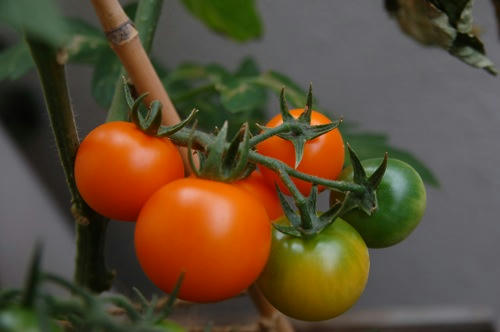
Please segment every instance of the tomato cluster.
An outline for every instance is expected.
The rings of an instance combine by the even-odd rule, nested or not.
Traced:
[[[379,207],[371,216],[356,208],[349,209],[314,233],[291,234],[278,230],[281,226],[290,228],[294,218],[288,219],[282,207],[286,205],[278,193],[290,194],[289,188],[296,187],[294,198],[299,194],[316,198],[312,182],[293,177],[285,184],[273,168],[261,165],[246,178],[229,183],[193,176],[184,177],[184,167],[178,151],[170,140],[145,133],[134,124],[123,122],[112,122],[100,126],[90,133],[82,143],[75,160],[75,179],[82,197],[96,211],[112,219],[136,221],[135,240],[136,254],[144,272],[157,287],[170,294],[180,277],[184,276],[178,295],[182,299],[198,302],[220,301],[236,295],[255,282],[269,302],[282,312],[294,318],[305,320],[323,320],[339,315],[351,307],[362,294],[368,278],[370,265],[368,247],[386,247],[397,243],[406,238],[419,222],[425,209],[425,189],[419,176],[408,164],[395,160],[384,161],[386,174],[373,190]],[[357,182],[351,166],[344,169],[344,144],[340,131],[336,128],[306,141],[297,167],[295,146],[284,137],[270,136],[257,143],[255,149],[260,155],[273,158],[304,174],[330,180],[341,180],[345,183]],[[310,110],[310,126],[320,127],[332,123],[326,116]],[[368,160],[361,162],[367,174],[375,173],[381,160]],[[343,192],[331,191],[332,206],[347,200]],[[283,115],[278,115],[267,123],[266,128],[276,128],[283,123]],[[305,109],[294,109],[288,117],[300,120]]]

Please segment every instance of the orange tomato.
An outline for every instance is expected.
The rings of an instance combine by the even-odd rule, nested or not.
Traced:
[[[261,203],[245,191],[233,185],[204,179],[190,177],[175,181],[164,186],[149,199],[141,210],[135,229],[135,242],[136,254],[144,272],[156,286],[168,293],[172,291],[179,276],[184,271],[184,279],[179,292],[179,298],[190,301],[199,302],[219,301],[237,295],[255,281],[266,264],[271,244],[271,224],[264,208]]]
[[[344,163],[344,143],[340,132],[337,128],[312,140],[306,142],[304,149],[303,159],[297,168],[298,171],[324,178],[333,180],[337,178],[341,171]],[[295,165],[295,155],[294,148],[291,142],[276,136],[273,136],[257,145],[257,151],[262,154],[282,161],[292,167]],[[291,194],[275,172],[265,167],[260,167],[263,175],[270,183],[277,183],[282,191],[287,194]],[[309,195],[312,186],[310,183],[296,178],[291,178],[302,194]],[[314,125],[326,124],[331,122],[327,117],[320,113],[313,110],[311,118],[311,124]],[[270,120],[265,127],[275,127],[283,123],[282,117],[280,113]],[[303,113],[304,109],[295,109],[290,111],[294,118],[297,118]],[[319,190],[325,189],[320,186]]]
[[[88,205],[102,215],[114,219],[128,221],[135,221],[141,208],[146,201],[154,192],[167,183],[184,176],[184,168],[180,154],[174,144],[167,139],[149,136],[144,133],[131,123],[118,121],[103,124],[95,128],[82,142],[78,150],[75,162],[74,173],[76,184],[81,195]]]
[[[270,220],[274,220],[284,215],[284,214],[278,195],[275,188],[267,183],[260,171],[256,170],[250,174],[251,175],[244,179],[233,183],[234,185],[247,191],[261,203],[264,207],[269,216]]]

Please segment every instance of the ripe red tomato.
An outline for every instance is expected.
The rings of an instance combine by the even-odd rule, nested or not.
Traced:
[[[89,206],[104,216],[118,220],[135,221],[141,208],[146,201],[154,192],[167,183],[184,176],[184,168],[181,157],[175,145],[167,139],[148,136],[131,123],[118,121],[102,124],[96,128],[82,141],[76,156],[74,172],[77,187],[80,193]]]
[[[271,245],[271,224],[264,208],[260,202],[245,191],[233,185],[214,181],[190,177],[178,180],[168,184],[156,192],[146,203],[140,212],[135,231],[135,242],[136,254],[143,270],[154,284],[167,293],[171,292],[180,274],[184,271],[184,279],[179,292],[179,298],[190,301],[199,302],[219,301],[237,295],[255,281],[266,263]]]
[[[307,142],[304,148],[303,158],[297,169],[301,172],[333,180],[340,174],[344,163],[344,144],[340,132],[337,128],[325,134]],[[282,161],[292,167],[295,165],[295,155],[294,148],[291,142],[276,136],[273,136],[257,145],[257,151],[262,154]],[[260,167],[265,178],[272,183],[278,183],[279,187],[284,193],[289,194],[288,190],[275,172],[265,167]],[[314,125],[326,124],[331,122],[327,117],[317,111],[312,111],[311,124]],[[302,194],[308,195],[311,189],[312,185],[308,182],[294,178],[292,178],[295,184]],[[283,123],[282,116],[279,114],[270,120],[265,127],[275,127]],[[303,113],[304,109],[295,109],[290,111],[294,118],[298,118]],[[320,186],[319,191],[325,189]]]
[[[264,207],[269,216],[270,220],[274,220],[280,217],[284,214],[278,195],[275,188],[269,185],[265,180],[262,174],[257,170],[251,173],[251,175],[244,179],[236,182],[235,181],[234,185],[247,191],[260,202]]]

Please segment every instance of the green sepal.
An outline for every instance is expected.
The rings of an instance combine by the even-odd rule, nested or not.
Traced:
[[[355,208],[359,208],[368,215],[371,215],[378,207],[376,190],[382,179],[387,167],[388,154],[386,153],[381,164],[373,174],[369,177],[367,177],[366,173],[357,155],[348,143],[347,146],[353,170],[353,182],[362,186],[366,189],[362,192],[356,193],[351,193],[344,209],[344,212]]]
[[[159,314],[157,322],[161,321],[169,316],[173,308],[176,298],[177,300],[178,294],[179,292],[183,282],[185,273],[181,272],[172,291],[169,295],[169,296],[165,305],[161,310]]]
[[[351,201],[351,196],[350,192],[347,192],[342,202],[338,201],[325,212],[323,213],[318,213],[316,209],[317,205],[318,188],[314,185],[309,196],[301,201],[296,201],[298,213],[292,208],[279,188],[278,186],[277,189],[281,204],[284,212],[291,225],[291,226],[273,225],[276,229],[286,234],[297,237],[305,237],[312,236],[319,233],[325,228],[335,221],[349,206],[349,202]]]
[[[42,247],[40,243],[36,243],[31,260],[29,271],[29,273],[25,282],[25,288],[24,288],[21,302],[23,307],[32,308],[34,304],[35,298],[37,295],[38,286],[41,278],[41,269],[40,271],[42,252]]]
[[[275,223],[273,223],[272,226],[276,229],[282,233],[295,237],[302,237],[302,233],[292,226],[288,226],[282,225]]]
[[[198,153],[200,161],[200,167],[195,170],[198,177],[207,178],[214,180],[225,182],[232,182],[246,177],[255,169],[255,165],[248,162],[248,156],[250,149],[250,132],[248,123],[244,123],[236,134],[229,143],[227,142],[228,128],[227,120],[220,129],[217,129],[217,134],[211,144],[206,147],[206,150]],[[192,147],[192,142],[188,142],[188,148]]]
[[[172,135],[180,130],[190,123],[190,122],[194,120],[196,115],[199,111],[198,109],[193,109],[187,118],[176,124],[171,126],[160,126],[157,132],[157,136],[163,137]]]
[[[135,102],[131,92],[130,89],[130,87],[126,78],[124,75],[121,76],[123,85],[124,93],[127,104],[131,110]]]
[[[202,173],[204,176],[211,178],[216,178],[221,175],[223,176],[226,174],[220,174],[221,167],[222,165],[221,160],[223,160],[224,152],[226,143],[228,128],[228,123],[226,120],[223,125],[219,131],[212,144],[209,146],[207,158],[203,166]]]
[[[145,126],[145,120],[141,113],[140,113],[139,109],[143,100],[149,93],[144,93],[138,97],[133,103],[130,110],[130,119],[136,126],[142,130],[144,130]]]
[[[282,192],[277,184],[275,184],[275,185],[281,205],[285,215],[290,222],[294,228],[298,228],[301,226],[301,222],[300,217],[296,214],[295,210],[291,207],[285,196]]]
[[[146,134],[153,136],[157,135],[157,133],[161,125],[162,120],[162,116],[161,109],[162,111],[162,106],[161,101],[155,100],[151,102],[150,107],[146,116],[143,129]]]
[[[320,215],[319,219],[322,230],[323,229],[335,221],[337,217],[339,217],[341,213],[345,211],[345,209],[349,206],[346,204],[350,201],[350,197],[351,193],[350,192],[346,192],[343,201],[337,201],[325,212]]]
[[[350,158],[351,164],[353,168],[353,179],[354,183],[361,184],[365,184],[366,177],[366,173],[357,155],[351,147],[349,143],[346,143],[347,146]]]
[[[193,154],[194,152],[192,148],[193,140],[198,121],[196,119],[190,131],[190,133],[187,146],[188,152],[188,160],[191,171],[198,177],[202,176],[201,175],[199,169],[195,163],[193,158]],[[198,153],[200,165],[201,166],[203,162],[201,153]]]
[[[224,164],[230,164],[230,170],[228,178],[233,179],[244,178],[246,174],[245,170],[248,166],[248,156],[250,149],[249,141],[250,137],[250,132],[248,123],[245,122],[239,130],[239,134],[235,135],[235,137],[231,145],[234,145],[233,149],[234,157],[233,157],[228,153],[225,158],[228,161]],[[236,162],[230,163],[231,160]]]
[[[289,127],[288,131],[277,135],[279,137],[289,141],[293,144],[295,153],[295,168],[298,167],[303,157],[304,149],[306,142],[322,135],[338,127],[343,120],[334,121],[328,124],[311,126],[312,102],[313,104],[312,83],[309,88],[306,105],[302,114],[296,119],[289,112],[285,97],[284,89],[281,90],[280,99],[280,109],[283,121],[283,125]],[[258,126],[263,130],[268,130],[269,128]]]
[[[311,123],[312,107],[313,100],[312,87],[312,83],[310,83],[308,91],[306,105],[304,109],[304,112],[299,116],[298,120],[302,123],[309,124]]]
[[[285,94],[285,90],[284,86],[281,90],[280,95],[280,111],[282,116],[283,122],[290,120],[294,120],[293,116],[289,113],[289,108],[286,99]]]

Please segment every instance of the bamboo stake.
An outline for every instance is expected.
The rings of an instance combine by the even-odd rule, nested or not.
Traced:
[[[163,104],[162,113],[163,124],[172,125],[180,122],[180,118],[172,102],[164,88],[151,62],[140,41],[137,31],[117,0],[91,0],[104,31],[112,48],[116,53],[127,72],[139,94],[146,92],[150,93],[145,99],[148,104],[154,100],[158,100]]]

